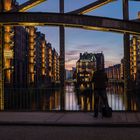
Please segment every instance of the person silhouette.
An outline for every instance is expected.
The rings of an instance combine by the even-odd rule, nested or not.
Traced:
[[[96,68],[98,69],[94,72],[92,80],[94,87],[94,117],[98,117],[99,103],[100,98],[104,106],[108,105],[108,102],[106,92],[106,88],[108,81],[107,74],[105,72],[103,67],[101,66],[103,65],[100,65]]]

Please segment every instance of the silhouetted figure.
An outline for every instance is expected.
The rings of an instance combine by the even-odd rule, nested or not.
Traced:
[[[101,67],[103,66],[98,66],[97,69],[98,70],[94,72],[92,80],[94,84],[94,117],[98,117],[99,104],[99,100],[100,98],[104,106],[108,105],[108,102],[106,92],[106,88],[108,80],[107,75],[104,71],[105,70]]]

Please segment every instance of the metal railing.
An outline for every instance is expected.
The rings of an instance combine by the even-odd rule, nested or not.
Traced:
[[[75,88],[73,84],[68,84],[63,91],[59,88],[30,88],[29,89],[23,88],[17,89],[19,88],[13,89],[5,89],[4,98],[4,111],[55,111],[93,111],[94,109],[94,90],[89,90],[85,92],[85,90],[82,91],[76,88]],[[139,108],[140,98],[138,98],[134,92],[132,92],[128,95],[124,94],[123,86],[121,85],[109,85],[107,89],[107,94],[109,106],[111,106],[114,112],[115,111],[139,111]]]

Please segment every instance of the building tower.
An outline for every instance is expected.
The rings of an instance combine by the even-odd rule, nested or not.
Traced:
[[[139,86],[140,84],[140,37],[138,36],[134,36],[131,38],[130,45],[130,72],[132,80],[134,80]]]
[[[29,40],[28,55],[28,62],[29,60],[28,67],[28,85],[30,86],[34,86],[35,82],[35,49],[36,41],[35,43],[36,33],[36,28],[32,26],[28,27],[27,26],[27,31],[29,35]]]
[[[53,74],[52,75],[53,67],[53,61],[52,48],[51,43],[47,43],[47,49],[46,54],[46,58],[47,72],[48,82],[51,83],[52,82]]]
[[[6,84],[6,86],[10,86],[12,81],[12,71],[13,65],[12,67],[13,55],[13,51],[14,45],[13,38],[14,34],[13,29],[11,26],[7,25],[8,26],[0,27],[0,109],[3,110],[4,108],[4,81]],[[15,1],[11,0],[1,0],[0,3],[0,12],[6,12],[12,9],[13,6],[15,6]],[[4,74],[4,78],[3,76]]]
[[[76,73],[77,85],[80,89],[89,88],[91,87],[91,82],[93,74],[96,69],[96,59],[94,54],[93,53],[89,53],[85,52],[86,53],[81,54],[83,53],[80,53],[80,57],[76,64]]]

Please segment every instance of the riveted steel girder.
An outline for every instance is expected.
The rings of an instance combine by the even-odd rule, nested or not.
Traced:
[[[99,17],[95,16],[79,15],[68,14],[54,13],[43,13],[37,12],[31,13],[20,13],[16,12],[18,13],[0,13],[0,24],[3,25],[13,25],[32,26],[37,26],[35,25],[43,26],[45,25],[58,26],[62,25],[66,27],[75,27],[80,28],[93,30],[110,31],[124,33],[136,34],[139,35],[140,33],[140,25],[138,22],[123,20],[115,19],[111,18]]]

